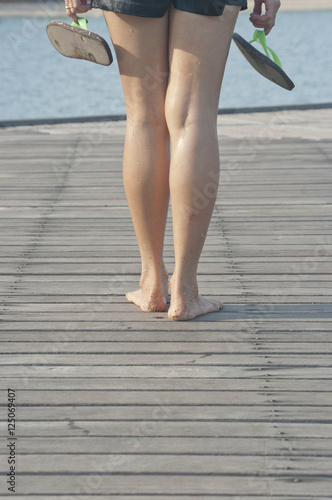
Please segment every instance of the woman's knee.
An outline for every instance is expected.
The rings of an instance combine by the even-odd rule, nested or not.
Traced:
[[[165,126],[166,122],[165,117],[165,90],[161,88],[159,90],[148,90],[141,85],[136,85],[129,89],[127,86],[125,96],[127,117],[127,121],[132,124],[136,124],[137,126],[148,125],[157,127],[161,126]]]
[[[126,106],[127,110],[127,123],[135,127],[143,127],[162,128],[166,128],[165,110],[164,103],[158,105],[154,104],[151,105],[143,101],[142,103],[137,102],[132,106]]]
[[[215,128],[217,116],[217,108],[210,106],[206,101],[198,102],[194,97],[191,102],[189,95],[181,99],[166,98],[165,107],[165,118],[170,134],[179,132],[179,131],[188,129],[192,127],[202,128],[211,130]]]

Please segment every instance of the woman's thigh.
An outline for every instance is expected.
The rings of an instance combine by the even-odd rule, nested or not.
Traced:
[[[136,121],[148,119],[157,120],[161,112],[164,113],[164,103],[169,73],[168,50],[168,11],[163,18],[146,18],[110,12],[104,12],[105,17],[116,54],[120,72],[126,105],[128,119]]]
[[[233,32],[240,8],[236,6],[226,6],[222,16],[204,16],[190,13],[171,7],[170,11],[169,44],[169,60],[170,72],[166,103],[166,111],[169,125],[181,126],[192,120],[196,121],[210,115],[214,120],[217,115],[220,89]]]

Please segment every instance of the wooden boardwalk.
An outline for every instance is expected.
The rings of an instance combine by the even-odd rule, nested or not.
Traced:
[[[331,180],[332,141],[326,137],[326,126],[319,128],[319,116],[332,125],[332,110],[283,115],[276,121],[273,114],[220,118],[222,171],[219,195],[199,271],[201,292],[224,300],[224,310],[189,322],[170,322],[165,313],[146,314],[124,300],[125,291],[136,288],[139,277],[139,254],[124,196],[121,173],[124,122],[9,128],[0,132],[1,335],[1,476],[0,499],[14,494],[7,490],[8,456],[7,389],[16,390],[16,499],[97,499],[137,500],[250,499],[302,500],[331,498],[332,485],[331,308]],[[174,265],[170,222],[166,238],[166,263],[170,273]],[[310,139],[310,129],[321,130],[323,135]],[[301,116],[298,134],[292,116]]]

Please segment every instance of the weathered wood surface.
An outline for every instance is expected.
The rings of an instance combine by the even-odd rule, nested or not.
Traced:
[[[332,141],[291,138],[247,141],[245,147],[241,140],[220,135],[222,169],[220,191],[199,270],[201,292],[225,301],[224,310],[187,323],[170,322],[165,313],[145,314],[126,301],[123,293],[137,285],[139,278],[139,255],[122,186],[121,167],[124,123],[6,129],[0,134],[0,216],[1,333],[0,342],[1,417],[1,499],[13,494],[7,491],[7,388],[16,389],[17,415],[17,499],[61,499],[176,500],[236,498],[309,500],[330,498],[332,461],[331,336],[332,305],[331,173]],[[170,220],[166,232],[165,261],[171,273],[174,263]],[[83,142],[94,129],[94,141]]]

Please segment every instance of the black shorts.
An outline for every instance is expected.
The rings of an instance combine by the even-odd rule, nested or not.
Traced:
[[[160,18],[165,15],[172,3],[177,9],[197,14],[211,16],[218,16],[222,15],[225,5],[241,6],[241,10],[247,9],[247,0],[92,0],[91,8],[97,8],[108,11],[142,17]]]

